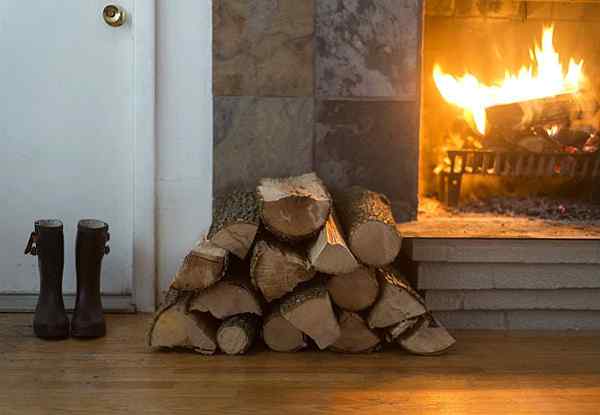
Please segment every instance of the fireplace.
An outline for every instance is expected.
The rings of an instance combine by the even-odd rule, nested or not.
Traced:
[[[427,2],[424,20],[422,81],[423,91],[420,143],[421,153],[420,185],[422,198],[435,197],[451,208],[451,212],[506,213],[550,219],[597,219],[598,183],[600,172],[597,90],[598,51],[593,40],[599,15],[597,2],[543,2],[535,1],[453,2],[432,0]]]
[[[596,93],[600,55],[595,39],[599,36],[600,4],[594,1],[393,0],[320,0],[301,2],[288,0],[222,0],[214,2],[213,30],[214,152],[214,188],[216,193],[234,186],[253,188],[261,177],[281,177],[316,171],[331,190],[357,184],[388,195],[399,223],[417,219],[418,213],[457,216],[467,213],[482,213],[532,216],[544,219],[598,219],[598,182],[599,170]],[[495,86],[507,76],[515,91],[513,98],[499,97],[475,109],[458,101],[468,95],[456,87],[475,78],[480,86]],[[434,77],[434,68],[439,67],[438,80],[451,78],[455,84],[441,90]],[[559,85],[536,82],[535,77],[553,77],[558,65]],[[492,128],[501,132],[492,134],[476,123],[482,112]],[[519,78],[533,77],[533,92],[525,93]],[[517,131],[525,114],[536,121]]]

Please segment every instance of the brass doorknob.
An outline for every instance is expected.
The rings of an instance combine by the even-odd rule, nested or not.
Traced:
[[[109,25],[113,27],[117,27],[121,26],[125,23],[126,19],[126,12],[120,7],[116,5],[111,4],[106,6],[105,6],[102,13],[104,21]]]

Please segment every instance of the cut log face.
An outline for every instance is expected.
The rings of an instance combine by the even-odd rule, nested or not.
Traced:
[[[315,271],[306,257],[297,248],[291,247],[280,242],[276,241],[259,240],[255,245],[252,258],[250,274],[253,285],[260,291],[268,302],[280,298],[291,291],[300,283],[312,279],[315,274]]]
[[[371,310],[368,317],[368,323],[371,328],[383,328],[391,326],[403,321],[425,314],[427,311],[422,299],[410,286],[398,271],[391,267],[386,267],[378,270],[377,275],[381,291],[379,298]]]
[[[305,348],[307,344],[305,335],[284,318],[280,312],[280,305],[276,303],[273,307],[271,312],[265,317],[262,330],[264,343],[272,350],[279,352],[294,352]]]
[[[244,354],[254,343],[258,335],[260,324],[260,317],[254,314],[240,314],[229,318],[222,323],[217,332],[217,341],[220,348],[223,352],[229,355]]]
[[[399,337],[397,341],[402,347],[411,353],[419,355],[438,355],[443,353],[450,349],[455,344],[455,340],[443,326],[429,314],[419,317],[419,321],[405,334]]]
[[[397,256],[401,246],[401,239],[397,231],[389,200],[383,195],[355,185],[347,191],[340,194],[337,205],[339,216],[347,238],[348,246],[361,263],[373,266],[382,266],[391,263]]]
[[[343,311],[339,317],[339,323],[341,330],[341,335],[335,343],[329,348],[334,351],[348,353],[365,353],[375,350],[380,343],[380,339],[378,335],[369,328],[363,319],[359,314],[347,311]]]
[[[257,199],[255,192],[250,192],[238,190],[234,190],[226,195],[215,200],[215,206],[213,210],[213,221],[208,235],[208,239],[217,246],[227,250],[239,258],[244,259],[247,255],[255,238],[260,222]]]
[[[239,314],[249,313],[261,316],[262,312],[261,301],[258,294],[252,286],[248,278],[243,276],[228,276],[214,285],[200,292],[194,297],[190,303],[190,310],[202,312],[210,312],[215,318],[224,319]]]
[[[341,334],[340,328],[330,300],[328,292],[323,284],[320,283],[299,289],[288,295],[282,300],[281,307],[281,315],[295,327],[313,339],[320,349],[324,349],[330,346],[337,341]]]
[[[189,349],[202,354],[214,354],[217,348],[216,335],[218,324],[217,320],[208,314],[194,313],[187,312],[187,303],[189,300],[189,295],[182,295],[175,304],[161,308],[154,320],[149,335],[149,344],[151,348],[182,348]]]
[[[329,274],[344,274],[349,273],[357,269],[359,265],[357,261],[347,245],[342,234],[341,228],[335,216],[331,213],[325,225],[321,230],[317,238],[309,249],[308,254],[309,259],[314,268],[318,271]]]
[[[330,213],[332,203],[331,198],[322,182],[315,173],[311,173],[295,177],[276,179],[265,178],[260,181],[257,191],[259,197],[260,213],[262,221],[266,228],[279,238],[293,240],[300,240],[316,234],[324,225]]]
[[[199,290],[204,289],[212,285],[218,281],[224,276],[228,262],[227,251],[213,244],[207,240],[198,242],[185,258],[176,275],[171,285],[171,288],[182,290]]]
[[[332,301],[342,309],[350,311],[358,311],[363,310],[371,306],[376,301],[379,294],[379,284],[374,269],[361,266],[352,273],[332,276],[327,283],[327,288],[331,296]]]
[[[419,316],[414,318],[402,321],[386,329],[385,338],[387,342],[391,343],[397,340],[401,335],[405,333],[415,325],[419,320]]]

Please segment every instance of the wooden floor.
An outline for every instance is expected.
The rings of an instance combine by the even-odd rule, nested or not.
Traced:
[[[33,337],[29,315],[0,314],[0,414],[185,414],[377,414],[600,414],[600,333],[539,333],[467,332],[457,333],[458,345],[449,355],[438,357],[415,357],[394,349],[369,355],[340,355],[327,352],[307,352],[292,354],[258,352],[242,357],[213,356],[205,357],[192,354],[149,353],[143,342],[148,315],[109,315],[109,334],[104,340],[45,342]]]

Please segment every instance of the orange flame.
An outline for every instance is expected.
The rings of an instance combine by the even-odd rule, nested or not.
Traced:
[[[522,66],[516,74],[506,71],[504,79],[492,85],[487,85],[478,80],[476,76],[467,72],[462,77],[458,78],[444,72],[439,64],[434,66],[433,77],[436,85],[442,96],[446,101],[463,109],[466,120],[472,123],[481,134],[485,134],[486,128],[486,116],[485,109],[492,106],[548,97],[566,93],[574,93],[579,91],[584,79],[582,68],[583,60],[576,62],[572,57],[569,61],[567,73],[565,74],[560,58],[553,45],[554,25],[543,27],[541,48],[535,43],[534,51],[530,50],[530,56],[533,63],[529,66]]]

